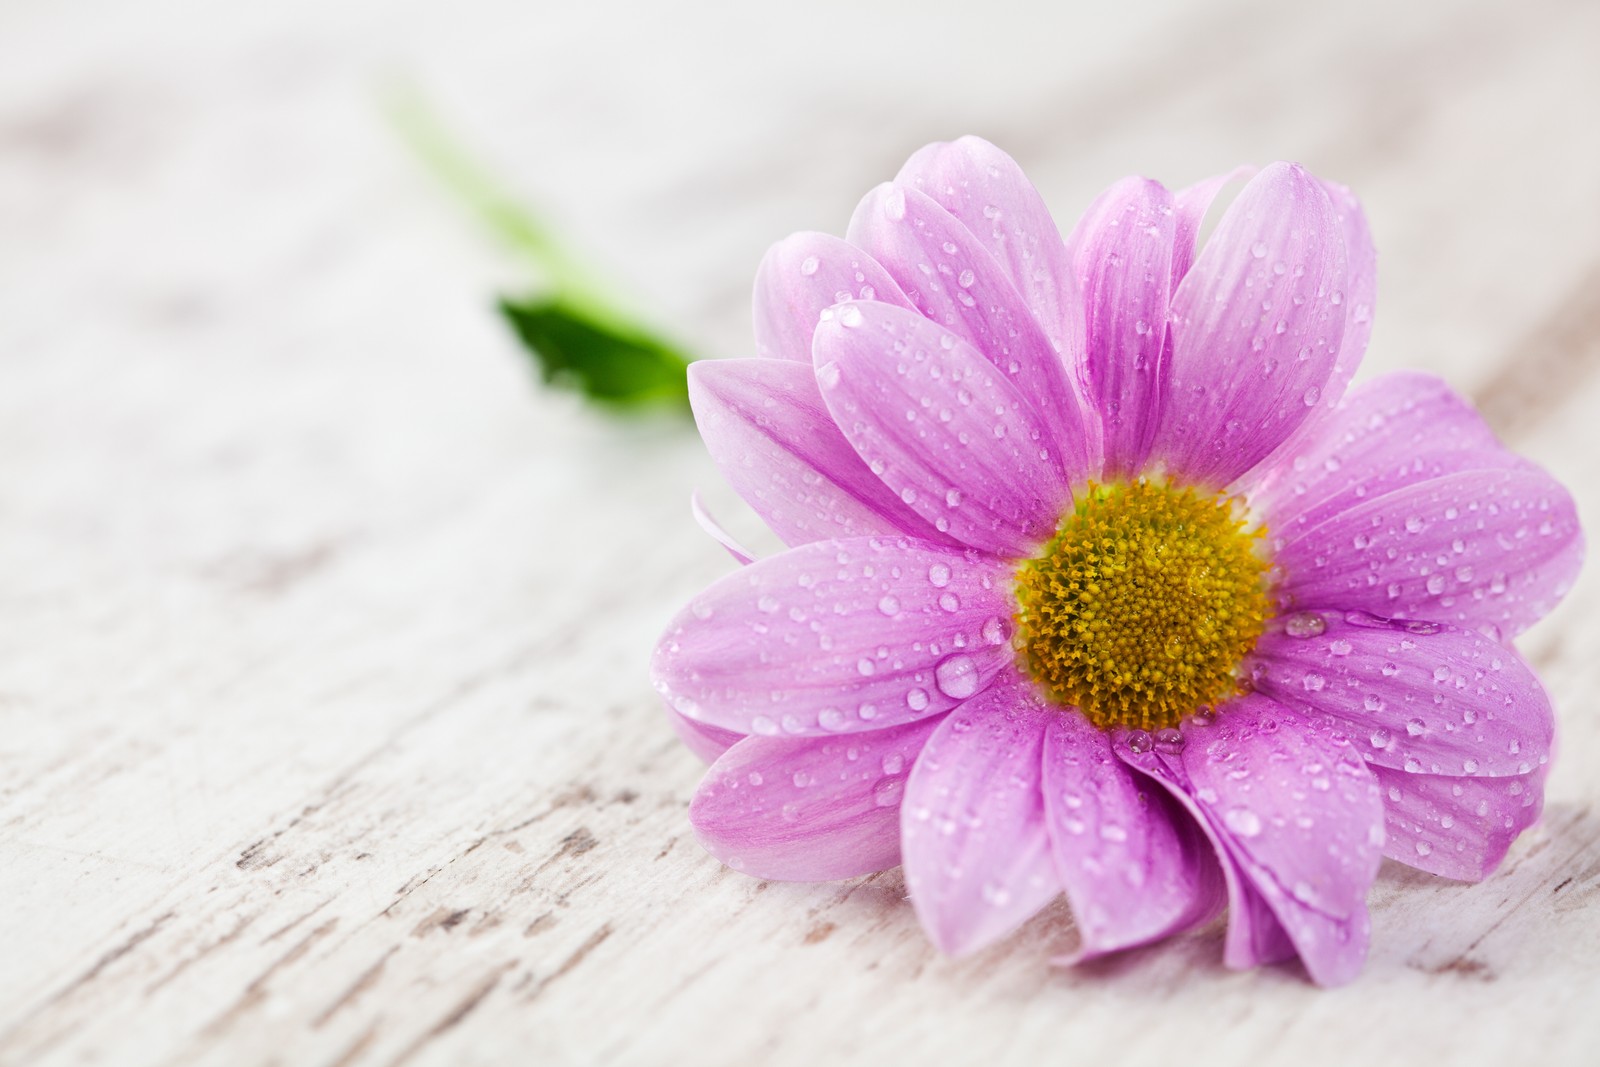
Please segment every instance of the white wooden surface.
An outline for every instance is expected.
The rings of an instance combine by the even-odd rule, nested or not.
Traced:
[[[708,353],[746,353],[748,284],[763,247],[795,228],[841,229],[854,200],[924,141],[977,131],[1014,152],[1065,222],[1108,180],[1135,170],[1182,183],[1246,160],[1294,157],[1362,193],[1382,255],[1378,326],[1368,369],[1432,368],[1473,394],[1512,444],[1568,480],[1588,517],[1600,516],[1600,134],[1600,5],[1580,0],[1527,3],[1162,4],[929,9],[928,5],[538,5],[482,0],[423,8],[324,0],[238,5],[13,0],[0,11],[0,975],[0,1063],[508,1063],[1107,1062],[1594,1062],[1600,990],[1600,580],[1593,574],[1523,643],[1557,700],[1563,733],[1545,818],[1486,884],[1462,887],[1386,865],[1375,888],[1373,956],[1354,986],[1323,993],[1292,970],[1222,971],[1219,927],[1074,972],[1046,962],[1074,933],[1061,910],[977,959],[941,960],[919,934],[896,871],[838,886],[763,884],[722,869],[695,846],[684,813],[700,769],[660,717],[645,675],[646,654],[671,610],[730,564],[686,516],[694,485],[752,541],[689,429],[669,419],[619,424],[534,388],[488,302],[525,275],[463,218],[394,141],[375,103],[385,78],[408,78],[636,302]]]

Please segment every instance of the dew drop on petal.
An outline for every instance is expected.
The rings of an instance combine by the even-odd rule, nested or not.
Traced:
[[[1322,616],[1314,613],[1302,612],[1288,616],[1285,620],[1284,625],[1285,633],[1294,638],[1307,638],[1323,634],[1326,629],[1326,622]]]
[[[1253,811],[1247,808],[1237,807],[1230,809],[1224,813],[1223,820],[1226,827],[1235,834],[1242,837],[1254,837],[1262,831],[1262,823],[1260,817]]]
[[[935,683],[940,691],[953,699],[965,699],[976,693],[979,683],[978,667],[972,657],[965,654],[957,654],[946,658],[935,667]]]

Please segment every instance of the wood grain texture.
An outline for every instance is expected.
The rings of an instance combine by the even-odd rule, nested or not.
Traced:
[[[1600,515],[1600,196],[1600,7],[1587,2],[1291,5],[1254,0],[1068,11],[1003,5],[951,15],[919,5],[816,4],[777,13],[724,4],[532,6],[489,0],[430,8],[303,0],[225,12],[212,4],[13,4],[0,14],[0,834],[0,1062],[153,1064],[808,1063],[813,1061],[1336,1062],[1367,1060],[1588,1063],[1600,1036],[1600,718],[1600,582],[1591,574],[1523,643],[1557,702],[1564,732],[1545,817],[1484,885],[1457,886],[1388,864],[1375,887],[1372,960],[1356,985],[1323,993],[1287,967],[1235,975],[1220,968],[1220,927],[1068,972],[1046,962],[1076,935],[1059,906],[1004,944],[967,961],[941,960],[917,930],[898,871],[837,885],[763,884],[722,868],[694,844],[685,809],[701,769],[662,721],[643,666],[659,629],[681,601],[730,565],[688,520],[686,496],[697,485],[742,536],[767,544],[718,482],[691,429],[668,420],[621,424],[534,389],[489,303],[523,278],[418,170],[387,129],[376,101],[386,78],[409,78],[639,304],[710,353],[749,350],[748,282],[767,243],[802,227],[841,231],[854,200],[923,141],[978,131],[1014,153],[1064,219],[1124,172],[1184,182],[1248,159],[1299,158],[1365,197],[1383,258],[1371,371],[1420,365],[1470,391],[1510,442],[1567,481],[1586,516]]]

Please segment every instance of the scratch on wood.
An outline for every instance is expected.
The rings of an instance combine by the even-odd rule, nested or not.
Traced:
[[[381,976],[389,959],[397,950],[399,946],[392,946],[372,964],[342,993],[312,1020],[312,1028],[319,1029],[344,1007],[352,1002],[364,992],[373,986]]]
[[[109,967],[132,952],[155,935],[175,916],[175,912],[169,910],[132,935],[125,941],[101,955],[97,961],[85,972],[49,998],[38,1010],[43,1010],[65,999],[79,989],[95,980]],[[10,1037],[10,1032],[0,1036],[0,1041]]]
[[[827,939],[837,928],[836,923],[825,921],[814,925],[805,933],[802,944],[811,945],[819,943]]]
[[[453,910],[446,908],[439,908],[420,922],[412,932],[413,937],[423,937],[436,928],[449,931],[466,919],[472,909]]]
[[[527,999],[531,1001],[536,998],[551,985],[571,972],[583,962],[596,948],[611,936],[613,929],[610,923],[605,923],[599,928],[575,950],[548,976],[534,986]]]
[[[587,827],[580,827],[561,839],[560,848],[533,871],[533,875],[538,875],[554,864],[565,858],[580,856],[594,849],[600,842]]]
[[[226,933],[206,945],[193,955],[186,957],[165,975],[148,985],[145,991],[147,996],[165,986],[203,958],[237,940],[259,916],[259,912],[244,917]]]
[[[335,1060],[331,1063],[329,1067],[349,1067],[375,1042],[382,1020],[376,1020]]]
[[[449,1012],[391,1061],[390,1067],[396,1067],[410,1060],[429,1043],[459,1024],[479,1006],[499,984],[506,973],[515,966],[514,961],[503,964],[484,978]]]
[[[269,944],[281,938],[331,903],[334,898],[330,897],[324,900],[311,909],[276,930],[261,941],[261,945]]]
[[[207,1037],[213,1037],[225,1030],[234,1020],[254,1007],[264,999],[266,985],[275,974],[292,965],[304,956],[317,941],[331,933],[338,923],[337,918],[333,918],[314,929],[270,965],[259,975],[248,984],[236,1002],[206,1026],[203,1032]]]

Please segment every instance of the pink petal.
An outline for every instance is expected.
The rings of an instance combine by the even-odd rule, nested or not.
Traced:
[[[929,937],[945,954],[960,955],[980,949],[1010,933],[1062,890],[1053,866],[1040,787],[1043,740],[1047,722],[1056,712],[1042,704],[1030,683],[1014,672],[946,717],[929,740],[908,781],[902,813],[902,859],[911,900]]]
[[[1023,557],[1052,535],[1059,516],[1070,506],[1071,493],[1041,420],[1025,395],[968,343],[915,313],[881,304],[843,304],[817,329],[815,351],[824,401],[851,444],[890,489],[935,528],[968,545],[1000,556]]]
[[[1279,447],[1322,399],[1340,351],[1345,309],[1332,298],[1345,287],[1345,255],[1337,217],[1322,187],[1297,165],[1272,164],[1248,184],[1226,213],[1173,296],[1170,374],[1152,455],[1184,482],[1221,488]]]
[[[1411,485],[1350,508],[1306,532],[1274,538],[1274,559],[1282,569],[1285,606],[1354,608],[1393,618],[1445,621],[1467,628],[1490,629],[1506,640],[1544,616],[1569,589],[1582,561],[1583,543],[1575,506],[1567,491],[1542,471],[1528,466],[1520,469],[1467,471]]]
[[[930,144],[914,153],[895,178],[896,184],[913,187],[929,197],[962,223],[1002,268],[1058,352],[1069,352],[1077,334],[1070,324],[1076,308],[1071,298],[1073,279],[1059,230],[1038,192],[1011,157],[982,138],[967,135],[955,141]]]
[[[895,282],[870,255],[839,238],[823,233],[801,232],[780,241],[767,252],[757,271],[753,304],[755,334],[758,356],[811,363],[811,338],[821,312],[836,303],[850,299],[876,300],[907,307],[912,306]]]
[[[668,704],[665,708],[671,726],[682,742],[698,757],[706,763],[713,763],[735,744],[744,739],[747,735],[695,721],[683,715]]]
[[[1073,909],[1082,939],[1077,961],[1160,939],[1201,924],[1220,914],[1226,900],[1223,877],[1208,842],[1191,817],[1159,787],[1114,757],[1109,737],[1072,709],[1058,709],[1049,715],[1044,740],[1042,785],[1046,817],[1057,871]]]
[[[1060,454],[1056,460],[1074,481],[1088,473],[1087,436],[1065,360],[1056,350],[1003,269],[973,233],[930,198],[913,188],[887,183],[870,192],[857,209],[848,228],[849,240],[874,253],[922,314],[969,342],[1032,399],[1049,434],[1046,443]]]
[[[907,774],[937,723],[925,721],[845,738],[789,739],[750,737],[731,747],[708,771],[690,807],[690,819],[704,848],[729,866],[758,878],[800,881],[818,881],[847,878],[887,869],[900,863],[900,803]]]
[[[737,541],[707,509],[698,491],[692,491],[690,499],[691,515],[704,532],[720,545],[741,565],[747,565],[755,560],[754,554]]]
[[[1212,726],[1188,728],[1182,758],[1198,803],[1255,888],[1279,920],[1314,980],[1323,985],[1342,984],[1356,976],[1364,960],[1370,927],[1365,901],[1380,862],[1384,838],[1382,805],[1376,779],[1354,747],[1322,723],[1259,695],[1248,695],[1221,708]]]
[[[714,583],[671,622],[651,661],[654,684],[673,708],[699,722],[744,733],[806,736],[879,729],[937,714],[974,695],[1015,655],[1010,647],[1011,608],[1001,570],[989,559],[903,538],[861,539],[813,543],[762,559]]]
[[[1522,463],[1502,448],[1479,414],[1442,379],[1418,371],[1385,374],[1356,386],[1329,416],[1303,427],[1280,454],[1246,478],[1251,507],[1263,515],[1269,531],[1285,541],[1353,507],[1406,486],[1466,470],[1513,467]]]
[[[1441,876],[1466,881],[1481,881],[1498,867],[1515,838],[1538,819],[1543,805],[1545,771],[1542,767],[1525,776],[1506,778],[1468,778],[1410,774],[1381,767],[1374,767],[1384,798],[1388,838],[1384,854],[1398,861]]]
[[[1199,247],[1200,230],[1217,197],[1227,185],[1236,181],[1248,181],[1258,173],[1258,167],[1243,165],[1228,173],[1214,176],[1180,190],[1173,195],[1174,215],[1174,246],[1172,258],[1171,286],[1175,288],[1191,268]]]
[[[1160,184],[1140,177],[1121,180],[1099,196],[1080,221],[1071,238],[1073,265],[1084,303],[1085,343],[1082,383],[1089,407],[1101,416],[1106,477],[1129,477],[1143,469],[1156,427],[1172,273],[1174,218],[1171,194]]]
[[[1284,630],[1262,636],[1252,677],[1255,688],[1274,699],[1332,716],[1351,735],[1366,761],[1389,769],[1437,775],[1521,776],[1547,761],[1555,729],[1550,701],[1532,673],[1516,653],[1478,633],[1431,622],[1393,622],[1360,612],[1305,612],[1287,617]]]
[[[840,432],[822,402],[811,366],[783,360],[699,360],[689,367],[690,400],[704,441],[724,478],[782,539],[792,545],[832,538],[903,532],[935,541],[947,541],[876,479]]]
[[[1376,253],[1369,225],[1360,201],[1349,188],[1334,182],[1322,181],[1322,185],[1335,210],[1346,253],[1346,275],[1344,288],[1337,295],[1345,313],[1344,329],[1337,360],[1322,393],[1323,408],[1330,410],[1336,406],[1360,364],[1372,333],[1377,288]]]
[[[1224,948],[1224,963],[1232,969],[1247,969],[1260,965],[1294,959],[1296,951],[1285,930],[1250,879],[1246,877],[1224,837],[1196,801],[1182,759],[1170,753],[1152,749],[1148,740],[1142,740],[1136,750],[1127,744],[1129,732],[1121,731],[1112,746],[1121,760],[1164,788],[1170,798],[1180,806],[1209,839],[1222,875],[1229,904],[1227,933]]]

